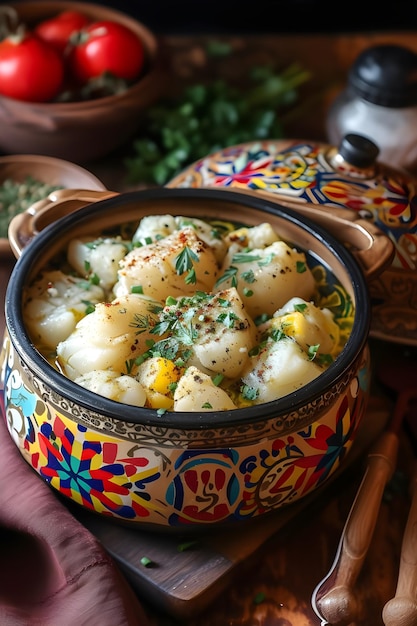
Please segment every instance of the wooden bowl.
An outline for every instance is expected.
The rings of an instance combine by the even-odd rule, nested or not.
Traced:
[[[61,159],[39,155],[24,155],[4,156],[0,158],[0,186],[7,180],[11,180],[21,184],[29,177],[53,187],[60,187],[69,189],[102,190],[106,189],[103,183],[94,175],[86,169],[74,163]],[[0,259],[6,256],[12,256],[10,245],[7,237],[0,237]]]
[[[143,42],[146,57],[144,70],[137,81],[124,92],[109,96],[84,101],[68,102],[31,103],[0,96],[0,149],[6,153],[35,154],[47,155],[82,163],[105,156],[128,140],[137,130],[141,121],[141,112],[149,106],[157,97],[161,87],[158,45],[153,33],[144,25],[133,18],[116,10],[95,4],[82,2],[48,0],[39,2],[18,2],[9,4],[17,10],[21,20],[29,25],[33,25],[62,11],[71,10],[80,11],[93,20],[113,20],[130,28]]]

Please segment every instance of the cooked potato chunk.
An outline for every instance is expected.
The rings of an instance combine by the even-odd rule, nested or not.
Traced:
[[[189,216],[162,214],[143,217],[131,239],[122,239],[122,235],[102,238],[82,237],[71,241],[67,250],[67,261],[78,274],[74,279],[61,272],[49,272],[27,290],[25,312],[28,329],[36,346],[64,375],[96,393],[117,401],[163,411],[217,411],[245,407],[275,400],[296,391],[317,377],[336,359],[346,343],[354,320],[354,304],[318,261],[308,267],[309,255],[283,240],[270,223],[234,228],[233,223],[216,218],[210,222]],[[131,223],[121,226],[120,233],[131,233]]]
[[[224,238],[228,248],[234,244],[240,248],[247,248],[254,249],[265,248],[275,242],[280,240],[280,238],[269,223],[262,223],[252,227],[242,227],[232,231]]]
[[[232,400],[226,392],[214,384],[211,377],[199,370],[194,366],[190,366],[180,380],[174,394],[174,411],[182,411],[186,412],[193,411],[201,412],[210,411],[221,411],[235,409],[236,407]]]
[[[187,354],[186,358],[189,365],[194,365],[209,374],[219,373],[229,378],[234,378],[241,373],[249,358],[249,350],[256,344],[256,330],[253,322],[247,314],[237,290],[233,288],[212,295],[203,293],[190,297],[185,296],[168,304],[161,314],[161,321],[159,326],[163,332],[167,332],[173,336],[177,342],[178,355],[183,357]]]
[[[116,296],[126,295],[137,289],[149,296],[162,302],[169,296],[175,296],[185,294],[191,294],[197,291],[210,291],[217,277],[217,263],[213,252],[202,240],[198,238],[194,229],[189,227],[176,231],[165,238],[132,250],[121,260],[117,283],[113,289]]]
[[[116,372],[108,370],[94,370],[76,378],[74,382],[97,394],[115,401],[137,406],[144,406],[147,398],[145,390],[139,382],[134,378],[128,375],[120,375]]]
[[[132,361],[147,349],[147,342],[153,339],[151,332],[158,319],[156,313],[160,304],[142,295],[130,294],[114,300],[110,303],[99,303],[93,312],[81,320],[68,338],[58,344],[57,349],[58,362],[64,372],[69,378],[74,379],[93,370],[113,370],[120,374],[127,372]]]
[[[246,387],[243,391],[244,396],[252,398],[256,404],[267,402],[284,396],[297,390],[318,376],[323,371],[293,339],[284,336],[278,341],[270,339],[257,356],[252,357],[252,362],[242,377],[242,381]]]
[[[213,251],[217,262],[219,266],[221,265],[227,252],[228,246],[226,240],[220,235],[219,231],[207,222],[196,218],[184,217],[180,216],[175,218],[176,224],[179,229],[190,226],[196,231],[197,236],[209,246]]]
[[[135,243],[139,242],[143,245],[146,245],[159,239],[164,238],[173,233],[177,228],[176,218],[174,216],[166,214],[167,215],[153,215],[142,217],[138,227],[133,235],[132,240]]]
[[[327,355],[334,355],[338,349],[339,344],[340,328],[334,320],[332,312],[328,309],[321,309],[312,302],[307,302],[301,298],[296,297],[289,300],[287,304],[275,313],[271,321],[272,328],[281,328],[286,335],[293,337],[307,353],[311,347],[316,346],[316,354]]]
[[[29,332],[34,342],[44,348],[54,349],[58,343],[66,339],[73,331],[77,323],[86,315],[90,308],[104,299],[104,292],[102,288],[79,277],[69,276],[57,270],[44,273],[40,278],[31,285],[25,294],[25,321]]]
[[[277,309],[281,307],[295,294],[306,299],[310,299],[315,288],[314,278],[306,262],[305,254],[289,247],[284,241],[276,241],[264,248],[255,248],[251,249],[243,248],[235,243],[231,246],[223,264],[215,289],[222,289],[234,285],[239,293],[247,311],[254,319],[263,314],[272,315]]]
[[[67,255],[68,261],[73,268],[82,276],[91,277],[97,280],[99,285],[106,290],[110,290],[114,285],[117,280],[117,275],[120,260],[126,255],[128,249],[127,242],[123,242],[120,238],[113,239],[109,238],[92,240],[89,238],[73,239],[69,244]]]
[[[217,262],[221,264],[227,251],[227,245],[224,239],[215,228],[207,222],[199,219],[181,216],[161,215],[152,215],[141,218],[139,226],[133,237],[133,242],[140,242],[145,245],[162,238],[166,237],[175,231],[183,229],[185,227],[192,227],[196,232],[197,236],[209,246],[214,252]]]

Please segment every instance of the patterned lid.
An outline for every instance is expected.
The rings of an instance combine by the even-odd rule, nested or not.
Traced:
[[[173,179],[167,187],[206,187],[215,186],[255,192],[259,191],[273,194],[278,201],[286,204],[309,203],[354,210],[363,218],[373,221],[377,227],[390,237],[395,244],[396,252],[392,266],[405,269],[417,269],[417,207],[416,184],[409,176],[377,162],[377,150],[372,151],[369,140],[357,135],[345,136],[340,148],[317,142],[270,140],[250,142],[226,148],[200,159]]]

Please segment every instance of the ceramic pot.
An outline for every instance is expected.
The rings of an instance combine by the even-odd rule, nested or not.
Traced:
[[[339,146],[296,139],[255,141],[225,148],[203,158],[187,168],[169,183],[167,187],[219,187],[242,192],[267,194],[271,198],[308,216],[312,207],[320,207],[328,213],[354,220],[358,217],[373,223],[391,239],[395,247],[393,262],[370,286],[373,306],[371,335],[376,338],[401,344],[417,345],[417,181],[404,172],[378,160],[379,154],[377,146],[367,138],[353,133],[345,136]]]
[[[367,343],[371,310],[368,291],[367,267],[376,275],[375,248],[381,269],[392,261],[392,243],[376,229],[365,237],[366,248],[355,257],[323,227],[263,197],[211,189],[153,189],[127,193],[63,191],[42,202],[36,218],[34,210],[14,218],[11,227],[12,249],[22,252],[12,273],[6,296],[6,330],[1,359],[1,371],[7,427],[23,457],[52,488],[84,507],[118,521],[152,529],[187,530],[237,523],[256,518],[297,501],[324,484],[345,461],[365,413],[369,392],[370,367]],[[25,327],[22,295],[35,276],[76,235],[97,233],[151,214],[189,215],[196,217],[235,220],[252,226],[268,220],[284,239],[308,253],[310,259],[324,267],[330,294],[337,282],[339,296],[352,304],[355,313],[352,329],[341,355],[316,379],[281,399],[251,407],[219,412],[164,412],[127,405],[104,398],[72,382],[51,366],[33,346]],[[337,224],[343,240],[345,231],[365,232],[362,224],[339,219]],[[30,231],[36,234],[27,246]]]

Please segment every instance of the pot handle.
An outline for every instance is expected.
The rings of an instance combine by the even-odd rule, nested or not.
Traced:
[[[285,205],[308,218],[324,228],[346,247],[358,261],[367,280],[371,281],[379,275],[392,264],[395,252],[394,243],[377,227],[372,222],[359,218],[356,212],[346,209],[323,207],[309,204],[301,205],[281,203]],[[118,192],[108,191],[78,190],[63,189],[50,193],[46,198],[35,203],[26,211],[14,217],[9,224],[8,236],[11,248],[16,258],[20,256],[23,250],[37,233],[56,220],[90,203],[117,195]]]
[[[310,219],[324,228],[350,251],[359,263],[368,282],[372,281],[391,265],[395,254],[395,247],[391,239],[380,230],[374,223],[359,217],[354,210],[331,207],[323,207],[309,204],[303,205],[288,204],[288,206],[300,214]]]
[[[117,195],[119,193],[107,190],[103,191],[70,189],[61,189],[51,193],[45,198],[33,204],[25,211],[15,216],[10,222],[8,232],[9,242],[14,255],[17,259],[36,234],[57,220],[91,203]]]

